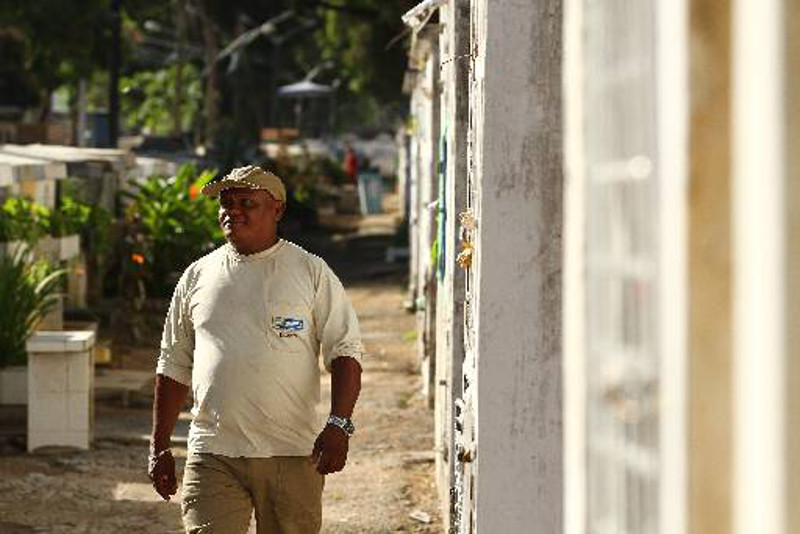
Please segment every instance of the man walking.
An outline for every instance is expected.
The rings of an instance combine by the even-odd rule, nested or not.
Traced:
[[[350,420],[360,389],[362,345],[356,317],[340,282],[323,260],[277,237],[277,223],[285,211],[286,189],[277,175],[249,165],[203,187],[202,194],[220,198],[219,221],[228,243],[188,266],[177,285],[166,320],[157,367],[149,473],[156,491],[167,501],[177,490],[175,463],[169,448],[171,434],[189,390],[193,390],[193,407],[182,493],[183,520],[187,533],[246,533],[254,508],[258,533],[317,533],[321,525],[321,496],[325,475],[344,469],[348,450],[348,439],[355,429]],[[320,393],[319,353],[326,369],[332,373],[331,413],[321,433],[316,426],[316,408]]]

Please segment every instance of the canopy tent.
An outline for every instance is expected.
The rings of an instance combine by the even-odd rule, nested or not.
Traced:
[[[317,98],[331,95],[335,91],[333,87],[327,85],[319,84],[309,80],[305,80],[288,85],[282,86],[278,89],[278,96],[285,98]]]

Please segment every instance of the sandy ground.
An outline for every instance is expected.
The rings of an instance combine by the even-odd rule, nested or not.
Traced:
[[[442,532],[433,477],[432,416],[419,396],[419,375],[415,373],[414,318],[403,310],[404,285],[400,276],[380,274],[380,267],[358,281],[348,283],[348,291],[359,315],[368,355],[364,363],[363,389],[354,418],[358,431],[352,439],[350,457],[345,471],[328,477],[324,494],[324,533]],[[154,493],[146,477],[147,436],[151,422],[147,394],[124,408],[115,398],[96,400],[95,443],[91,452],[51,451],[30,455],[23,452],[21,439],[6,432],[0,451],[0,533],[43,532],[61,533],[182,532],[178,499],[165,503]],[[141,349],[125,352],[126,367],[147,369],[152,363],[152,351]],[[321,413],[327,413],[329,385],[326,379]],[[175,449],[181,471],[186,449],[179,445]],[[176,435],[185,436],[188,421],[181,420]]]

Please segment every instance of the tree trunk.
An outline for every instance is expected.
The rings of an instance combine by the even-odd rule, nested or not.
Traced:
[[[173,137],[180,138],[182,134],[182,109],[184,85],[183,80],[183,69],[185,60],[186,36],[186,6],[184,0],[176,0],[175,11],[176,33],[176,54],[174,94],[173,103]]]
[[[197,11],[201,20],[205,62],[205,91],[204,108],[205,130],[205,144],[208,150],[214,146],[218,125],[218,81],[216,67],[216,59],[219,52],[219,44],[216,29],[213,22],[204,9],[201,3],[196,3]]]

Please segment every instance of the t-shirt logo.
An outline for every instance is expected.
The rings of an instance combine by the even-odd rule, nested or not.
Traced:
[[[297,337],[299,332],[302,332],[304,325],[304,321],[303,319],[288,317],[277,317],[273,317],[273,327],[277,332],[280,337]]]

